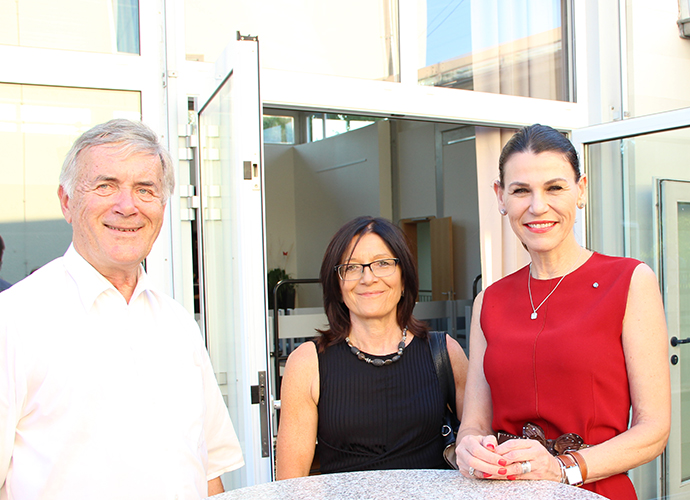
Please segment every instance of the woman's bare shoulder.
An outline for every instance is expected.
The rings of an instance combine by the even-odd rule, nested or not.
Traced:
[[[286,364],[286,371],[288,366],[292,369],[306,369],[310,367],[318,367],[318,357],[316,345],[313,341],[306,341],[299,345],[288,357]]]

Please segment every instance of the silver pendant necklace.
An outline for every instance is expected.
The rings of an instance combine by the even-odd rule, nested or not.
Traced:
[[[561,278],[552,290],[539,305],[535,308],[532,296],[531,287],[531,272],[532,262],[530,262],[528,273],[528,289],[531,306],[533,311],[530,316],[530,320],[536,320],[538,316],[538,310],[548,299],[555,291],[561,283],[566,276],[572,271],[577,263],[580,259],[583,250],[582,246],[576,260],[571,267]]]

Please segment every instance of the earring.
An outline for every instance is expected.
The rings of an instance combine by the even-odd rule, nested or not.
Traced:
[[[405,291],[406,290],[402,289],[401,294],[401,298],[405,296]]]
[[[507,211],[503,208],[502,207],[499,211],[502,216],[505,216],[507,213]]]
[[[577,207],[580,209],[583,209],[585,207],[585,203],[581,201],[577,203]]]

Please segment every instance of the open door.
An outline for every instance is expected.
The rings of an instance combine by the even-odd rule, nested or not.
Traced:
[[[589,194],[587,226],[592,233],[584,238],[584,224],[579,224],[583,241],[598,240],[594,249],[617,255],[623,255],[643,260],[655,270],[660,282],[668,327],[672,401],[671,431],[666,449],[660,458],[628,472],[640,500],[663,498],[690,498],[690,365],[690,345],[681,342],[690,338],[690,296],[688,289],[690,274],[690,177],[687,167],[687,146],[690,135],[690,109],[682,109],[607,123],[572,131],[572,139],[584,161],[589,180]],[[671,178],[683,180],[658,180]]]
[[[667,180],[657,180],[657,187],[661,235],[662,286],[669,333],[669,357],[671,378],[672,404],[671,434],[667,447],[665,466],[667,481],[667,496],[671,498],[690,498],[690,415],[690,182]]]
[[[452,217],[430,219],[431,251],[432,287],[432,301],[451,300],[455,300],[454,280],[453,239]]]
[[[409,219],[401,219],[399,224],[408,239],[413,256],[419,267],[429,264],[431,275],[431,301],[447,301],[455,299],[454,278],[453,230],[451,217],[437,218],[432,216]],[[418,248],[418,224],[428,224],[429,230],[428,250]],[[420,262],[420,253],[428,256],[429,263]]]
[[[238,40],[229,46],[217,65],[226,77],[199,112],[199,141],[200,157],[198,165],[199,213],[197,229],[201,246],[199,262],[201,321],[214,370],[242,447],[246,466],[222,477],[227,490],[272,480],[272,449],[267,381],[269,368],[266,329],[266,280],[263,219],[262,108],[259,92],[258,39],[238,36]]]

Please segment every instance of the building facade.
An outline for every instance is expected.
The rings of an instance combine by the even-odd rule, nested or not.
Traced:
[[[315,279],[328,238],[344,221],[361,214],[381,215],[401,224],[416,241],[422,286],[430,302],[450,302],[460,311],[480,289],[528,262],[528,256],[498,212],[492,187],[501,147],[518,126],[539,122],[567,132],[579,149],[590,185],[588,206],[575,230],[589,249],[642,259],[657,272],[664,296],[670,337],[687,338],[688,310],[690,170],[685,149],[690,149],[690,44],[684,22],[689,18],[687,0],[355,0],[351,1],[131,0],[20,0],[0,4],[0,142],[2,149],[0,232],[7,247],[0,276],[13,283],[66,251],[72,232],[62,218],[55,191],[62,159],[75,138],[93,125],[118,116],[144,120],[167,141],[177,165],[176,195],[170,200],[165,226],[146,264],[152,278],[197,316],[246,456],[247,466],[225,477],[226,488],[271,481],[278,363],[266,274],[273,268],[303,280]],[[641,499],[690,497],[690,364],[681,344],[669,345],[673,390],[673,427],[668,449],[661,458],[630,473]],[[320,308],[318,284],[297,284],[296,309],[308,312]],[[462,342],[464,332],[454,322],[453,330]]]

